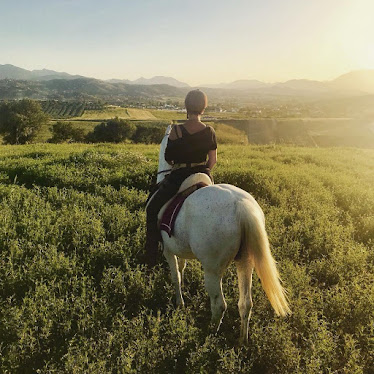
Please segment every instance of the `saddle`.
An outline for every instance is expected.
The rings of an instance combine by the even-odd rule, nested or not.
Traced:
[[[161,231],[165,231],[171,238],[173,231],[174,227],[177,216],[183,205],[183,204],[188,197],[200,188],[212,185],[212,181],[210,179],[206,174],[202,173],[196,173],[187,178],[182,184],[177,193],[160,211],[159,216],[159,226]]]

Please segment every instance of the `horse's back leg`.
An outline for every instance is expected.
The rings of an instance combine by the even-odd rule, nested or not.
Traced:
[[[164,246],[164,250],[163,252],[166,259],[168,263],[170,268],[172,281],[175,287],[176,295],[176,305],[179,306],[184,306],[184,301],[182,296],[181,285],[181,279],[182,277],[179,268],[177,257]]]
[[[222,275],[214,272],[205,271],[204,275],[205,281],[205,287],[208,293],[210,298],[211,306],[212,317],[211,322],[215,331],[218,331],[227,307],[222,290]]]
[[[252,301],[252,297],[251,293],[252,283],[253,266],[251,264],[247,259],[243,258],[235,261],[237,269],[239,290],[239,300],[238,304],[239,312],[241,318],[240,341],[243,344],[248,344],[248,329],[249,321],[253,304]]]
[[[182,258],[178,257],[177,258],[178,266],[181,278],[181,284],[182,288],[184,284],[184,272],[186,265],[186,260]]]

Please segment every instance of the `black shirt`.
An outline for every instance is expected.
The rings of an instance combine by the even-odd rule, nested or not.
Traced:
[[[212,127],[208,126],[202,130],[190,135],[183,125],[179,125],[182,132],[182,137],[174,140],[169,140],[165,152],[165,159],[167,162],[182,163],[198,163],[205,162],[209,151],[217,148],[216,138],[214,129]]]

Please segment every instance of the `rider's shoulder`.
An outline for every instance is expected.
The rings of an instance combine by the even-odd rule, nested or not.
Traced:
[[[206,125],[206,126],[209,132],[210,131],[211,133],[215,133],[215,131],[213,127],[209,125]]]
[[[171,131],[169,135],[169,140],[174,140],[178,139],[178,135],[177,132],[178,130],[181,131],[179,130],[181,129],[177,129],[178,125],[174,125],[171,130]]]

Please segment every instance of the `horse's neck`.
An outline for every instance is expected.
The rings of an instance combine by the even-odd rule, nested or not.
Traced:
[[[168,140],[168,136],[172,127],[169,126],[163,139],[160,146],[159,159],[158,168],[157,183],[161,182],[165,177],[168,173],[163,172],[170,169],[171,171],[171,166],[166,162],[165,157],[165,152]]]

